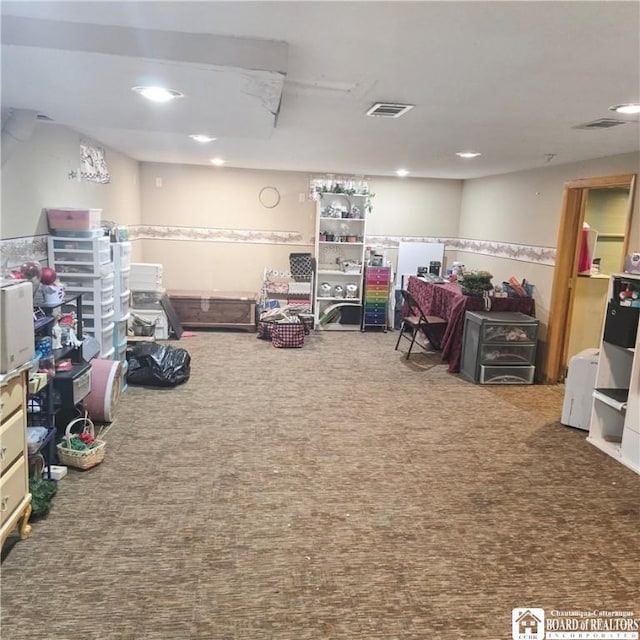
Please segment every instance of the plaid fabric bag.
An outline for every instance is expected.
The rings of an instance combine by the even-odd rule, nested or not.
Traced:
[[[310,331],[304,323],[274,323],[272,330],[272,343],[274,347],[281,348],[301,348],[304,344],[304,335]]]
[[[258,338],[271,341],[272,339],[272,333],[274,322],[260,321],[258,323],[257,336]]]

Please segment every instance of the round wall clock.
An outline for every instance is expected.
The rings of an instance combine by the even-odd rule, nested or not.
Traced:
[[[266,186],[261,189],[259,193],[259,200],[262,205],[266,208],[275,208],[279,204],[280,200],[280,195],[278,189],[274,187],[270,186]]]

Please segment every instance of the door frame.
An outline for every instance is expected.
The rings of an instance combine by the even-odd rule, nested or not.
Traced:
[[[553,384],[559,382],[564,378],[574,297],[581,245],[581,233],[585,215],[585,209],[589,190],[599,188],[629,188],[627,223],[623,245],[623,260],[628,252],[629,240],[636,187],[636,174],[621,174],[610,176],[573,180],[565,183],[563,192],[561,216],[556,247],[556,256],[548,324],[546,354],[543,370],[543,382]]]

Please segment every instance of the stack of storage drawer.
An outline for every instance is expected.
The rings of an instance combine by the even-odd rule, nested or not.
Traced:
[[[391,277],[391,271],[390,267],[381,267],[367,266],[365,273],[364,313],[362,329],[364,330],[368,327],[378,327],[387,330],[387,310]]]
[[[160,339],[169,339],[169,325],[167,317],[160,303],[160,299],[166,292],[163,286],[163,268],[161,264],[141,263],[132,263],[130,271],[131,312],[143,319],[155,324],[155,338]]]
[[[111,258],[111,251],[109,237],[102,235],[95,237],[70,237],[54,235],[48,237],[48,263],[57,271],[59,281],[65,286],[68,295],[82,294],[83,335],[89,335],[95,338],[100,346],[100,357],[107,359],[114,355],[114,328],[115,306],[114,265]]]
[[[130,264],[131,242],[111,242],[111,249],[115,272],[114,289],[115,322],[114,331],[114,360],[120,360],[125,374],[127,365],[126,356],[128,322],[130,317],[130,291],[129,287],[130,275]]]
[[[466,380],[482,384],[533,384],[534,380],[538,325],[537,319],[519,312],[495,312],[467,311],[464,320],[463,347],[460,373]]]

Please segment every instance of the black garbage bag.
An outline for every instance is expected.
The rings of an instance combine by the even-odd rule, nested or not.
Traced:
[[[159,345],[158,343],[141,343],[133,348],[127,355],[128,365],[127,382],[132,385],[167,387],[172,387],[187,381],[190,376],[190,355],[185,349]]]

